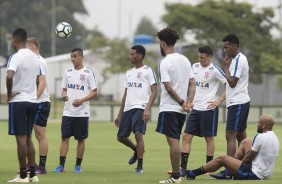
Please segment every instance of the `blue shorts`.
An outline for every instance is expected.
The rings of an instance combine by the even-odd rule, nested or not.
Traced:
[[[229,107],[228,106],[227,122],[226,126],[226,130],[242,131],[246,130],[247,126],[247,122],[250,106],[250,102],[248,102],[244,104],[233,105]]]
[[[186,126],[184,132],[193,135],[203,137],[215,136],[217,135],[218,119],[218,108],[213,109],[215,110],[201,111],[195,110],[193,109],[188,117],[186,124]]]
[[[42,103],[37,103],[36,112],[35,118],[33,123],[35,124],[33,125],[37,125],[42,127],[46,127],[47,125],[47,123],[50,111],[50,102],[40,102]]]
[[[181,132],[186,118],[186,114],[184,114],[176,112],[160,112],[158,118],[158,122],[156,130],[156,132],[158,132],[167,136],[168,137],[176,139],[180,139]]]
[[[9,135],[26,135],[30,136],[32,134],[33,122],[35,116],[36,104],[37,103],[25,102],[11,102],[13,103],[9,103],[9,132],[8,130]]]
[[[251,169],[252,169],[252,164],[250,164],[242,163],[240,167],[237,171],[236,176],[232,179],[237,180],[260,180],[260,178],[259,178],[253,173]]]
[[[138,132],[144,134],[145,134],[146,130],[146,122],[142,119],[144,110],[135,108],[136,109],[132,109],[123,113],[121,119],[117,135],[119,137],[125,137],[123,138],[129,137],[131,132],[136,133],[134,132]]]
[[[87,138],[88,136],[88,123],[89,117],[75,117],[63,116],[62,119],[61,130],[62,138],[69,138],[73,135],[76,140],[83,140]]]

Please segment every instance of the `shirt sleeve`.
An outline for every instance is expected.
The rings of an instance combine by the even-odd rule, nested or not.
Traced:
[[[15,73],[17,70],[17,68],[19,64],[19,60],[17,56],[16,55],[12,55],[9,60],[8,63],[7,71],[10,70],[14,71]]]
[[[188,77],[189,79],[194,77],[194,73],[192,69],[192,67],[190,61],[188,63],[189,67],[188,65]]]
[[[152,68],[148,69],[150,70],[149,73],[149,81],[150,85],[156,84],[157,82],[155,73],[153,69]]]
[[[231,76],[235,77],[240,78],[241,75],[243,70],[244,70],[245,65],[245,61],[239,56],[241,56],[240,54],[237,58],[233,58],[235,59],[233,60],[231,66],[230,70],[231,68],[230,72]]]
[[[93,71],[91,69],[89,77],[89,86],[92,91],[96,89],[97,89],[96,77]]]
[[[166,60],[162,60],[159,66],[160,80],[160,82],[170,82],[169,69],[168,63],[166,62],[164,61]]]
[[[215,66],[216,70],[216,78],[222,83],[226,83],[227,82],[225,74],[220,68],[216,67]]]
[[[65,71],[63,77],[61,85],[61,88],[67,88],[67,71]]]
[[[256,134],[256,135],[253,140],[252,147],[251,149],[256,152],[258,152],[259,151],[261,146],[262,146],[263,140],[263,136],[259,134]]]

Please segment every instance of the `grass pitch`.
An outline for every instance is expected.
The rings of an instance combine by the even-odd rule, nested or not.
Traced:
[[[56,123],[50,122],[47,127],[47,134],[49,141],[49,150],[46,167],[49,174],[39,175],[40,183],[81,184],[133,184],[156,183],[160,180],[166,179],[168,176],[165,172],[171,168],[170,163],[168,146],[164,135],[159,134],[155,132],[156,123],[149,123],[145,137],[144,174],[140,175],[136,175],[134,171],[136,164],[132,165],[128,165],[128,160],[132,155],[133,152],[121,144],[116,139],[116,134],[117,130],[113,123],[90,123],[89,128],[89,137],[86,141],[86,149],[82,165],[82,173],[73,173],[75,163],[76,147],[76,141],[72,138],[70,141],[70,146],[66,161],[64,173],[53,173],[52,170],[58,165],[59,161],[60,131],[60,123]],[[14,136],[7,136],[8,128],[7,122],[1,122],[0,125],[1,154],[0,159],[1,166],[0,171],[0,183],[4,183],[15,176],[18,169],[18,163],[16,151],[16,144]],[[207,183],[212,184],[231,183],[253,183],[262,182],[265,184],[280,184],[282,179],[282,160],[280,155],[277,162],[271,179],[263,181],[241,181],[219,180],[214,179],[206,175],[199,176],[195,181],[188,181],[182,177],[182,183]],[[192,144],[192,150],[189,159],[188,168],[193,169],[197,168],[205,162],[206,156],[206,146],[203,138],[194,137]],[[218,134],[215,140],[216,144],[216,149],[215,156],[226,153],[225,128],[225,124],[219,123]],[[248,124],[248,136],[252,138],[256,132],[256,124]],[[282,125],[276,124],[274,130],[282,142]],[[38,144],[34,137],[34,142],[37,154],[36,161],[38,164]]]

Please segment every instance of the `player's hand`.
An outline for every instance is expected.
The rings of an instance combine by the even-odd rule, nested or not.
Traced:
[[[120,124],[121,116],[118,116],[115,120],[115,126],[118,128]]]
[[[81,99],[77,99],[73,101],[72,105],[75,107],[77,107],[81,105],[84,101]]]
[[[19,92],[11,92],[11,93],[7,95],[7,102],[8,102],[14,97],[19,94],[21,93]]]
[[[221,103],[221,99],[217,98],[219,99],[217,99],[213,101],[208,101],[209,106],[208,104],[208,110],[214,109],[220,105]]]
[[[192,103],[187,102],[182,105],[183,109],[187,112],[190,112],[192,109],[194,104]]]
[[[148,109],[144,109],[143,116],[142,118],[144,122],[145,120],[146,124],[149,120],[150,118],[150,110]]]
[[[229,56],[226,55],[223,61],[223,65],[226,66],[228,66],[230,62],[230,60]]]
[[[62,100],[67,101],[68,101],[68,96],[62,96]]]

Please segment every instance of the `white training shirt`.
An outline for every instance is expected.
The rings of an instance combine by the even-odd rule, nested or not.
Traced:
[[[144,66],[139,68],[135,68],[135,67],[130,69],[126,72],[126,76],[124,85],[127,90],[127,94],[125,103],[124,112],[132,109],[135,108],[145,109],[146,106],[149,101],[151,92],[151,85],[155,84],[157,83],[155,74],[153,70],[149,67],[145,65]]]
[[[9,103],[14,102],[27,102],[36,103],[37,97],[37,90],[36,81],[37,77],[40,73],[40,68],[37,55],[35,54],[30,50],[26,48],[22,48],[24,49],[19,49],[15,54],[11,56],[8,63],[7,70],[11,70],[15,72],[13,80],[12,92],[19,92],[19,94],[18,94],[9,101]]]
[[[209,103],[207,102],[211,101],[215,101],[217,91],[220,83],[226,83],[226,78],[224,72],[219,68],[212,63],[208,66],[207,67],[203,67],[200,63],[197,63],[193,64],[192,69],[194,73],[195,79],[196,91],[194,99],[194,105],[193,109],[201,111],[206,111],[210,109],[208,109]]]
[[[47,63],[45,59],[41,56],[39,55],[38,57],[40,65],[41,73],[41,75],[45,75],[46,79],[46,86],[44,90],[41,95],[37,101],[37,103],[46,102],[50,102],[50,97],[48,89],[48,85],[47,78],[48,72]]]
[[[248,61],[246,57],[246,56],[241,53],[239,53],[232,61],[229,68],[230,75],[239,78],[237,85],[233,88],[231,88],[228,84],[226,87],[226,106],[228,107],[232,105],[242,104],[246,103],[250,101],[250,98],[248,93],[249,73],[249,68]]]
[[[164,86],[163,82],[169,82],[173,86],[172,87],[181,98],[185,101],[187,100],[187,96],[189,79],[194,77],[192,70],[190,61],[184,56],[178,53],[171,53],[173,54],[169,54],[164,58],[163,58],[159,65],[160,79],[161,90],[160,107],[160,112],[167,111],[171,111],[186,114],[186,113],[180,105],[169,95]]]
[[[252,147],[251,149],[256,152],[258,152],[257,156],[255,158],[252,162],[252,171],[255,175],[261,179],[265,179],[269,178],[272,174],[277,158],[279,154],[279,141],[276,135],[273,131],[269,131],[256,135],[253,141]]]
[[[75,108],[72,104],[74,100],[83,98],[88,95],[94,90],[97,88],[95,76],[92,70],[86,67],[82,69],[78,70],[76,70],[72,67],[73,68],[66,69],[64,73],[63,80],[61,86],[63,89],[67,89],[67,91],[68,101],[65,101],[64,111],[63,112],[63,116],[78,117],[89,117],[90,115],[90,110],[89,101],[83,102],[80,106],[76,107]]]

